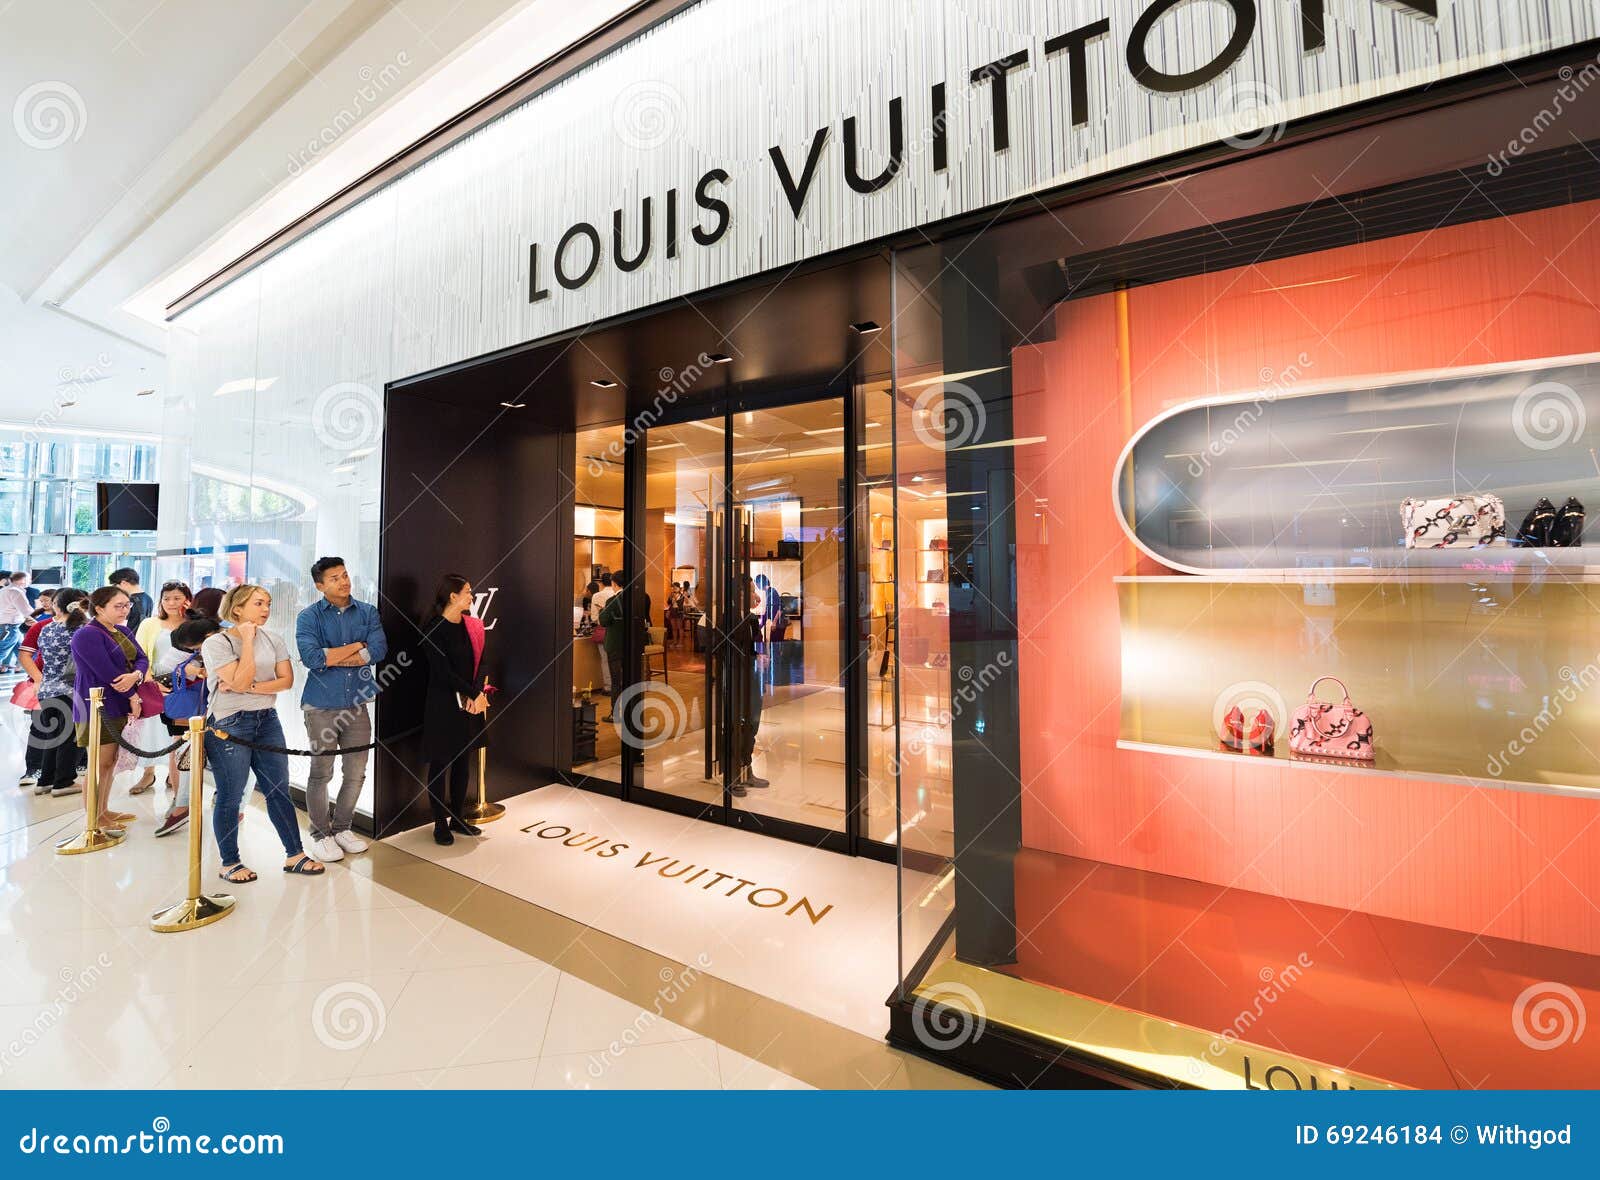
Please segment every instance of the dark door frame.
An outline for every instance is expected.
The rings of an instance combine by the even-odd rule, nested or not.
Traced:
[[[844,535],[840,537],[842,555],[841,608],[841,665],[846,710],[845,830],[835,831],[733,807],[730,792],[729,726],[721,726],[723,783],[722,802],[709,804],[644,787],[639,749],[624,741],[621,799],[676,813],[850,855],[863,855],[892,864],[896,858],[895,846],[865,838],[865,793],[861,762],[864,754],[859,726],[866,694],[861,636],[855,608],[860,561],[857,533],[866,524],[856,511],[847,511]],[[724,424],[723,469],[726,485],[720,510],[724,533],[732,532],[733,415],[837,398],[844,409],[843,503],[854,508],[860,498],[858,450],[862,409],[854,376],[846,373],[829,382],[800,382],[783,388],[754,390],[734,386],[713,400],[670,407],[654,417],[628,444],[625,462],[625,550],[634,569],[644,568],[645,483],[650,429],[721,418]],[[640,629],[633,621],[643,609],[641,581],[633,580],[625,610],[630,647],[628,665],[636,677],[642,673],[642,652],[637,650]],[[734,570],[725,545],[721,570],[717,570],[723,603],[731,601]],[[725,682],[717,691],[727,694]]]

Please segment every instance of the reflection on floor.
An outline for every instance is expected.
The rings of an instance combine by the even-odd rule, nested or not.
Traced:
[[[553,785],[507,800],[508,815],[487,829],[484,838],[440,848],[426,826],[388,840],[394,846],[677,961],[702,964],[708,973],[870,1037],[883,1037],[889,1021],[885,1002],[897,982],[899,929],[895,867],[635,805],[565,786]],[[905,914],[906,944],[916,953],[929,942],[944,914],[940,905],[910,906]],[[932,878],[908,871],[906,897],[929,895]]]
[[[1017,977],[1342,1068],[1416,1087],[1493,1089],[1590,1087],[1600,1084],[1600,1038],[1581,1035],[1584,1014],[1600,1012],[1600,958],[1411,923],[1025,849],[1016,861],[1017,915],[1022,938],[1016,966],[998,968]]]
[[[771,784],[734,799],[736,808],[833,831],[844,831],[846,711],[842,688],[803,684],[768,686],[756,741],[755,772]],[[642,699],[647,718],[669,717],[671,737],[645,750],[644,786],[649,789],[710,804],[722,803],[721,777],[706,778],[706,738],[703,679],[673,677],[670,696],[660,682],[651,683]],[[906,803],[902,826],[907,847],[949,855],[952,829],[948,727],[936,733],[922,725],[902,744],[900,764]],[[895,843],[897,819],[894,798],[892,704],[883,692],[871,697],[866,735],[867,791],[866,836],[887,843]],[[621,752],[574,770],[610,782],[621,782]],[[614,735],[613,725],[603,725],[602,730]]]
[[[187,835],[157,840],[152,832],[168,801],[162,790],[130,798],[122,775],[110,802],[139,816],[124,844],[92,855],[57,857],[53,844],[82,828],[81,799],[38,796],[15,785],[23,767],[16,710],[0,710],[0,1088],[790,1088],[806,1084],[856,1088],[965,1085],[966,1079],[563,918],[382,844],[333,866],[323,879],[290,878],[276,870],[282,854],[258,797],[249,802],[240,845],[260,880],[231,888],[239,903],[229,918],[193,933],[160,935],[148,929],[149,913],[183,895]],[[209,833],[203,888],[223,891]],[[504,823],[484,844],[520,845],[524,837]]]

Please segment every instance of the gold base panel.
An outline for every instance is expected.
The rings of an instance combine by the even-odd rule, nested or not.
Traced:
[[[234,911],[235,899],[229,895],[209,895],[185,900],[152,915],[151,929],[156,932],[178,932],[199,928],[221,920]]]
[[[465,814],[464,818],[470,823],[478,825],[495,821],[504,817],[507,809],[500,803],[486,802],[472,807]]]
[[[103,850],[120,844],[126,839],[125,829],[113,828],[87,829],[74,837],[58,842],[55,850],[58,855],[76,855]]]
[[[1215,1090],[1407,1089],[1390,1082],[1085,997],[1036,984],[949,958],[933,967],[914,990],[919,1021],[929,1021],[925,1006],[935,1004],[962,1011],[977,1036],[982,1036],[978,1022],[998,1024],[1063,1048],[1190,1086]]]

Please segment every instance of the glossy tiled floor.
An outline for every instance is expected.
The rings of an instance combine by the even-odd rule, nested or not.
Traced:
[[[42,798],[15,786],[22,757],[8,716],[0,734],[0,1088],[82,1087],[785,1088],[818,1085],[868,1088],[967,1084],[965,1080],[862,1037],[385,846],[331,867],[325,879],[286,878],[260,801],[248,807],[241,848],[262,879],[231,889],[240,900],[233,916],[200,931],[160,936],[147,928],[149,912],[183,894],[186,838],[154,839],[154,820],[166,803],[160,792],[130,799],[121,780],[113,805],[140,815],[124,845],[88,856],[59,857],[52,845],[82,826],[79,800]],[[208,852],[204,887],[221,891],[213,852]]]

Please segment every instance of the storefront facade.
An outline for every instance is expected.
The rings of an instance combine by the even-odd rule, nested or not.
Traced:
[[[1600,493],[1588,412],[1600,409],[1600,279],[1596,16],[1584,3],[1181,2],[784,4],[689,3],[177,313],[163,480],[232,479],[244,490],[236,517],[162,516],[164,552],[244,543],[285,627],[313,556],[343,553],[404,650],[439,572],[456,568],[475,583],[502,687],[491,782],[504,795],[559,778],[630,801],[902,865],[901,981],[892,1000],[896,1041],[1003,1082],[1289,1087],[1573,1085],[1595,1075],[1592,1043],[1559,1031],[1600,987],[1600,799],[1583,738],[1600,638],[1589,621],[1579,508]],[[387,834],[424,814],[404,673],[382,697],[371,823]],[[1335,676],[1372,726],[1370,749],[1309,749],[1292,730],[1318,677]],[[609,704],[589,582],[628,569],[617,707]]]

